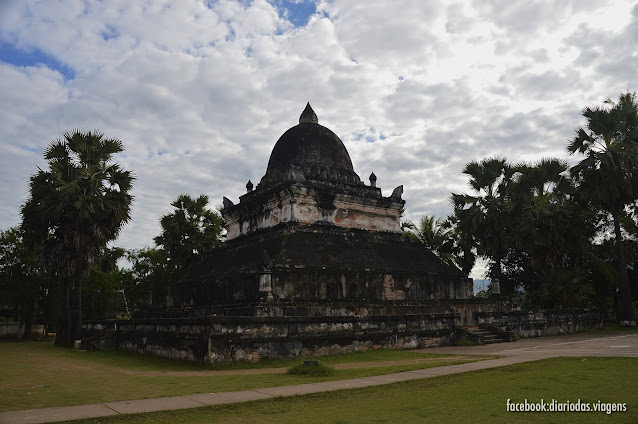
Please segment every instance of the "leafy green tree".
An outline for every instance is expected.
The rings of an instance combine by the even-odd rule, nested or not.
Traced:
[[[507,252],[507,241],[510,220],[506,204],[506,194],[513,172],[511,167],[504,158],[487,158],[480,161],[472,161],[465,166],[462,172],[470,176],[469,184],[474,191],[474,195],[452,193],[452,199],[457,232],[467,243],[476,247],[477,254],[490,259],[492,263],[490,274],[493,282],[502,280],[502,261]]]
[[[54,294],[50,287],[50,279],[38,266],[36,252],[23,242],[23,236],[19,227],[14,227],[4,231],[0,231],[0,298],[5,305],[15,312],[17,320],[25,323],[25,332],[28,334],[35,319],[46,320],[49,309],[49,300]]]
[[[635,324],[632,302],[632,296],[628,278],[621,227],[621,219],[626,207],[634,202],[638,197],[638,104],[634,94],[626,93],[621,95],[617,103],[608,98],[602,106],[587,107],[583,111],[583,115],[586,119],[587,129],[579,128],[576,132],[576,136],[569,142],[567,150],[571,154],[580,153],[585,157],[571,169],[571,174],[578,183],[578,187],[581,197],[596,207],[607,212],[612,216],[615,236],[620,279],[620,302],[618,316],[623,325]]]
[[[154,305],[164,305],[171,285],[175,283],[182,274],[181,270],[174,265],[168,258],[166,253],[163,249],[155,248],[147,248],[139,250],[129,251],[127,257],[131,265],[130,269],[125,272],[123,287],[129,301],[129,307],[132,309],[139,309],[145,306],[147,292],[152,295],[151,303]]]
[[[565,258],[571,253],[582,253],[594,235],[594,227],[587,221],[583,208],[575,202],[574,196],[575,188],[571,180],[565,174],[569,168],[566,162],[556,159],[544,159],[533,165],[520,165],[516,167],[517,177],[509,187],[507,205],[512,217],[512,236],[510,245],[526,252],[536,269],[553,269],[563,267]]]
[[[595,293],[591,283],[590,277],[586,272],[579,268],[571,269],[553,269],[545,273],[542,278],[542,299],[544,307],[553,308],[570,308],[588,306],[588,302],[591,300]]]
[[[476,259],[475,248],[468,236],[458,229],[458,219],[454,214],[446,218],[442,224],[453,244],[449,251],[454,255],[454,261],[464,274],[469,275],[475,265]]]
[[[95,131],[83,132],[76,130],[50,144],[43,154],[49,166],[47,170],[40,170],[30,178],[30,197],[22,207],[22,228],[27,242],[38,250],[41,264],[51,267],[61,281],[60,294],[60,329],[56,342],[70,346],[74,340],[81,337],[82,310],[81,306],[82,282],[99,253],[110,241],[115,239],[123,226],[130,220],[130,210],[132,199],[130,192],[134,178],[130,171],[125,171],[114,160],[114,155],[123,151],[123,143],[116,139],[107,138],[101,133]]]
[[[113,317],[115,314],[125,312],[126,306],[122,300],[122,294],[117,292],[123,289],[124,272],[118,265],[118,260],[124,256],[126,252],[123,248],[115,247],[111,248],[107,247],[100,251],[88,274],[83,280],[82,291],[83,316],[87,319],[104,319]],[[119,300],[121,304],[115,303]]]
[[[208,196],[201,195],[195,199],[186,194],[181,194],[171,205],[177,209],[172,213],[162,216],[161,221],[162,233],[154,239],[157,246],[162,246],[166,252],[170,261],[174,263],[176,267],[186,270],[209,254],[222,243],[223,219],[218,212],[207,208]]]
[[[504,279],[510,287],[524,287],[526,304],[533,307],[565,305],[565,296],[558,296],[559,291],[550,289],[551,284],[569,281],[574,285],[585,281],[584,275],[590,276],[583,271],[578,273],[578,278],[569,279],[567,274],[572,273],[586,265],[586,253],[590,251],[591,241],[595,233],[595,227],[580,205],[574,199],[575,187],[567,175],[568,165],[562,160],[548,158],[531,165],[522,163],[512,168],[514,173],[507,189],[506,203],[510,216],[510,234],[507,255],[504,261]],[[586,303],[584,297],[578,297],[580,303]],[[584,295],[592,292],[589,290],[583,290]],[[553,300],[549,294],[557,295]],[[569,305],[575,305],[571,298]]]

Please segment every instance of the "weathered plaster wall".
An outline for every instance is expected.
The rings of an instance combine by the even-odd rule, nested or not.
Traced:
[[[335,191],[335,188],[317,188],[300,185],[291,185],[267,192],[242,196],[240,204],[232,206],[223,212],[227,232],[226,239],[230,240],[260,230],[273,227],[282,223],[294,222],[303,225],[321,224],[332,225],[342,228],[353,228],[373,231],[400,232],[400,212],[404,202],[399,199],[383,198],[377,188],[365,187],[358,188],[359,193],[350,189],[351,192]]]

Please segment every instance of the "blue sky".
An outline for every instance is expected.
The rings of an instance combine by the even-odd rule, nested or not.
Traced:
[[[306,25],[309,19],[316,11],[316,5],[314,1],[310,0],[294,2],[295,1],[282,1],[272,2],[286,12],[281,15],[286,17],[291,23],[297,27],[302,27]]]
[[[19,67],[38,66],[43,66],[58,72],[63,76],[66,81],[75,78],[75,73],[73,69],[58,60],[52,55],[36,48],[24,49],[8,42],[3,42],[0,42],[0,61]]]
[[[470,191],[462,169],[468,161],[501,154],[515,163],[556,156],[575,162],[565,151],[566,142],[582,122],[581,109],[638,88],[638,7],[633,0],[531,0],[523,2],[504,0],[365,0],[270,1],[263,0],[185,1],[0,0],[0,229],[20,223],[19,208],[28,195],[28,178],[43,163],[42,152],[48,143],[72,129],[97,130],[123,141],[126,151],[118,160],[137,175],[132,222],[124,228],[116,244],[128,248],[148,247],[159,232],[159,217],[171,210],[170,204],[180,193],[207,194],[216,207],[224,196],[236,202],[249,179],[257,184],[265,172],[270,153],[279,136],[295,124],[308,101],[323,124],[332,130],[345,142],[356,171],[364,181],[373,171],[385,196],[402,183],[408,218],[417,221],[425,213],[443,218],[451,212],[450,193]],[[482,276],[479,266],[472,276]]]

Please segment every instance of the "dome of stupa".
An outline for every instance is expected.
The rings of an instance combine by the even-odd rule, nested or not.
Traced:
[[[266,173],[262,179],[260,184],[268,186],[276,184],[281,181],[298,180],[312,180],[352,184],[358,185],[362,183],[359,177],[354,171],[351,159],[343,143],[336,134],[329,129],[319,124],[316,114],[308,103],[299,119],[299,124],[289,129],[279,138],[272,151]]]

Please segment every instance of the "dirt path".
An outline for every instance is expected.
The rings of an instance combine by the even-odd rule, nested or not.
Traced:
[[[118,370],[118,372],[129,375],[144,376],[182,376],[186,377],[199,376],[217,376],[240,375],[277,374],[281,374],[287,371],[287,367],[279,367],[277,368],[243,369],[231,370],[212,370],[190,371],[154,371]],[[333,365],[335,369],[354,369],[378,367],[419,364],[435,363],[439,362],[443,365],[447,365],[449,362],[467,359],[476,359],[476,357],[472,358],[465,355],[460,356],[451,356],[436,358],[425,358],[406,360],[374,361],[351,363],[337,364]]]

